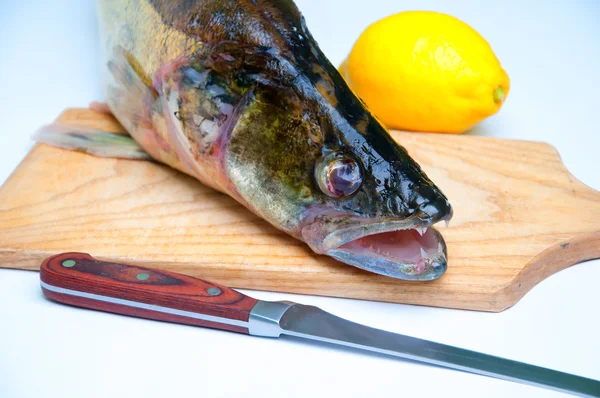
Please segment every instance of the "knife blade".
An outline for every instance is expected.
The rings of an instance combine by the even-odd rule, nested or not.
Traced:
[[[499,357],[373,328],[338,317],[317,307],[286,301],[275,302],[258,300],[221,285],[182,274],[133,265],[100,261],[86,253],[69,252],[47,257],[40,266],[40,280],[42,291],[49,299],[66,304],[108,312],[144,318],[219,329],[263,337],[277,337],[285,335],[371,351],[443,367],[540,387],[584,397],[600,397],[600,381]]]

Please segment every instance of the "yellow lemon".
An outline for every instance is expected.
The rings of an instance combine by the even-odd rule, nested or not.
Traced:
[[[367,105],[373,114],[381,120],[388,128],[405,130],[450,133],[463,133],[482,120],[498,112],[508,96],[510,85],[509,77],[486,40],[470,26],[456,18],[445,14],[427,11],[408,11],[395,14],[382,19],[369,26],[356,41],[349,55],[339,67],[340,72],[351,88]]]

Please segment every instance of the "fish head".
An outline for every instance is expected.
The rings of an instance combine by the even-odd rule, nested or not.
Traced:
[[[305,242],[317,253],[329,256],[339,261],[374,273],[405,280],[431,280],[439,278],[447,269],[447,250],[442,234],[432,226],[437,222],[450,220],[454,211],[445,195],[427,176],[418,164],[349,88],[333,66],[322,60],[307,73],[290,73],[293,81],[288,84],[274,84],[265,79],[246,94],[246,100],[231,134],[226,153],[227,172],[237,191],[255,212],[272,224]]]
[[[353,128],[344,122],[330,133],[335,137],[324,149],[322,155],[315,163],[313,181],[317,188],[315,202],[308,210],[301,226],[303,239],[317,252],[326,254],[338,260],[375,273],[406,280],[431,280],[439,278],[447,269],[447,249],[443,237],[433,225],[441,221],[449,221],[453,214],[452,207],[444,194],[427,176],[402,146],[397,143],[377,120],[371,116],[364,116],[368,119],[366,130],[363,130],[365,123]]]
[[[268,13],[260,7],[245,9],[242,14],[246,20],[230,36],[238,39],[215,44],[199,63],[181,74],[184,89],[171,101],[180,118],[206,112],[201,119],[220,113],[225,117],[212,119],[218,140],[209,152],[215,155],[229,185],[228,193],[270,224],[306,243],[314,252],[371,272],[405,280],[432,280],[440,277],[448,267],[446,245],[442,236],[432,225],[452,218],[452,208],[447,198],[403,147],[395,140],[362,100],[354,93],[320,49],[293,2],[269,2]],[[223,26],[239,26],[237,19]],[[196,128],[191,117],[187,125]]]

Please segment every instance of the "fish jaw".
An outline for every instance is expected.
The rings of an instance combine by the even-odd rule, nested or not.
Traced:
[[[443,237],[432,225],[432,219],[423,218],[418,212],[404,219],[381,219],[377,220],[361,217],[333,214],[329,214],[320,214],[302,228],[302,238],[315,252],[329,256],[339,261],[370,272],[401,280],[424,281],[439,279],[447,270],[447,248]],[[448,215],[446,221],[452,216]]]
[[[340,261],[371,272],[398,279],[423,281],[434,280],[442,276],[447,268],[447,258],[446,245],[440,233],[431,226],[422,237],[415,229],[393,231],[366,236],[350,242],[337,248],[327,251],[328,255]]]

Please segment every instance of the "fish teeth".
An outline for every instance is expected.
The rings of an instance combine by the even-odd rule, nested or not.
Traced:
[[[435,260],[431,262],[433,266],[436,267],[442,266],[447,260],[447,258],[443,250],[442,244],[438,242],[438,251],[435,256]]]
[[[415,230],[422,236],[426,233],[427,229],[427,227],[416,227]]]
[[[423,248],[422,246],[420,249],[420,252],[423,259],[427,259],[428,257],[426,252]]]
[[[444,253],[443,248],[440,242],[439,245],[439,257],[445,262],[447,259],[445,252]]]
[[[449,226],[450,220],[445,220],[445,225],[447,229]]]

